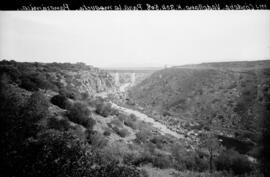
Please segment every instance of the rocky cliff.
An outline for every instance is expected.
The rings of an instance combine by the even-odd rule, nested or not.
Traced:
[[[71,63],[21,63],[13,61],[4,61],[6,60],[0,62],[1,70],[10,73],[14,76],[16,81],[19,86],[23,88],[31,91],[39,89],[50,89],[56,91],[65,89],[67,91],[72,91],[80,93],[87,93],[91,95],[97,93],[116,89],[114,79],[111,75],[104,71],[94,67],[86,65],[83,63],[69,64]]]

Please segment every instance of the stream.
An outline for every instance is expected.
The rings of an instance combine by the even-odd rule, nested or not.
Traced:
[[[184,136],[173,131],[168,128],[163,124],[159,123],[161,122],[156,121],[152,118],[143,113],[140,112],[136,110],[134,110],[127,108],[119,106],[114,103],[111,102],[112,106],[112,107],[125,113],[129,115],[132,114],[134,114],[138,119],[148,123],[151,123],[153,127],[158,128],[160,132],[162,135],[169,134],[177,138],[184,138]]]
[[[123,107],[120,106],[110,101],[110,102],[112,105],[112,107],[120,111],[121,111],[126,114],[131,115],[129,114],[133,114],[140,120],[149,123],[151,123],[153,127],[157,128],[160,132],[163,135],[168,134],[176,138],[181,139],[185,137],[181,134],[176,133],[178,132],[173,131],[168,128],[163,124],[150,117],[143,113],[139,111]],[[121,92],[125,92],[132,84],[130,83],[126,83],[119,87],[119,91]],[[101,97],[106,98],[109,93],[107,92],[103,92],[96,95]]]

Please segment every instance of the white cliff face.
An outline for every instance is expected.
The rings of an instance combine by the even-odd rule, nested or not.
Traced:
[[[81,93],[86,92],[91,95],[94,94],[98,93],[112,90],[116,89],[114,78],[109,74],[100,70],[96,69],[94,70],[84,70],[76,72],[72,71],[63,71],[60,73],[55,73],[57,76],[59,81],[65,86],[69,86],[74,88]]]
[[[78,88],[80,92],[86,91],[90,94],[98,93],[110,90],[115,88],[114,80],[113,79],[109,74],[105,73],[97,72],[99,73],[90,73],[86,71],[83,73],[79,73],[76,75],[80,77],[76,80],[82,84]]]
[[[136,80],[136,76],[135,73],[131,73],[131,85],[134,85]]]
[[[115,84],[118,86],[120,84],[119,77],[119,73],[115,73],[114,77],[115,76],[114,78],[115,80]]]

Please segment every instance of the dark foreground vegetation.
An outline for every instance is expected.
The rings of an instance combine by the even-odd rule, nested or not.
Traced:
[[[267,141],[269,137],[269,119],[264,119],[262,135],[260,142],[261,146],[255,151],[257,162],[251,162],[246,155],[240,153],[236,150],[224,147],[210,131],[200,138],[199,144],[195,149],[188,148],[184,141],[157,132],[149,125],[141,121],[134,115],[126,115],[113,108],[110,103],[101,98],[95,98],[87,92],[75,89],[75,80],[67,84],[63,84],[62,80],[51,80],[50,76],[46,77],[46,71],[39,72],[46,78],[40,79],[33,79],[37,75],[29,76],[26,69],[21,70],[21,66],[34,69],[38,74],[40,68],[54,69],[64,71],[85,69],[85,65],[71,65],[67,64],[43,65],[32,63],[21,63],[2,61],[0,65],[0,123],[1,127],[0,142],[1,149],[0,154],[0,176],[7,177],[104,177],[142,177],[151,176],[148,170],[155,169],[163,170],[174,169],[174,176],[206,176],[228,177],[235,176],[268,176],[269,172],[269,145]],[[268,96],[264,101],[269,106],[270,101]],[[100,130],[95,127],[105,127]],[[116,136],[120,141],[114,140]],[[102,125],[100,121],[106,121]],[[265,111],[269,116],[269,112]]]

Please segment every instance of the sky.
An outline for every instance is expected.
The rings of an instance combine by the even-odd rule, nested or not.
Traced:
[[[0,59],[30,62],[34,61],[41,62],[70,62],[72,63],[81,62],[98,67],[162,67],[165,65],[170,66],[208,62],[254,60],[261,60],[270,59],[270,11],[259,10],[255,11],[249,10],[245,11],[128,11],[0,11]]]

